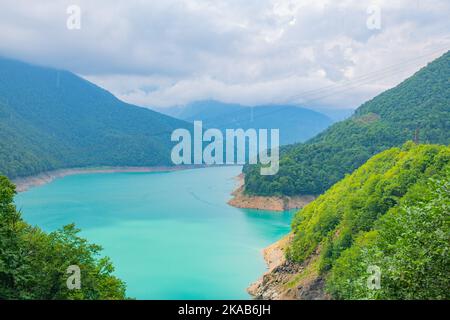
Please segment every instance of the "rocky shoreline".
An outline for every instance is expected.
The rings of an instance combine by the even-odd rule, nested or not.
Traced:
[[[158,167],[103,167],[81,168],[75,168],[63,169],[45,172],[36,175],[13,179],[12,181],[16,186],[16,192],[23,192],[29,190],[30,188],[40,186],[51,182],[56,179],[65,177],[66,176],[82,174],[104,173],[137,172],[160,172],[175,171],[199,168],[195,166],[191,166],[167,167],[162,166]]]
[[[319,255],[319,251],[312,255],[308,260],[300,264],[286,260],[286,251],[292,240],[293,234],[290,234],[264,249],[262,253],[267,264],[268,270],[264,275],[246,289],[248,293],[258,300],[326,300],[331,298],[324,292],[324,281],[319,275],[317,262]],[[249,209],[277,211],[285,211],[293,209],[300,209],[314,200],[315,196],[283,197],[273,197],[249,196],[244,194],[244,175],[242,174],[237,177],[237,189],[232,193],[233,197],[228,203],[235,207]]]
[[[237,177],[238,183],[237,189],[232,193],[233,198],[227,203],[230,205],[238,208],[247,209],[252,209],[274,211],[286,211],[294,209],[298,209],[302,208],[306,205],[314,200],[316,198],[313,196],[279,197],[280,196],[249,196],[244,193],[244,175],[242,174]]]
[[[319,257],[318,253],[313,254],[308,260],[301,264],[293,262],[287,261],[285,257],[285,252],[292,239],[292,234],[291,234],[282,239],[263,250],[264,258],[268,266],[268,271],[259,279],[247,288],[248,293],[258,300],[329,300],[330,296],[324,292],[324,279],[319,275],[317,262]]]

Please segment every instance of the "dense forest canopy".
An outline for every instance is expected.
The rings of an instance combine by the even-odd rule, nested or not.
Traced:
[[[450,206],[450,147],[431,145],[419,145],[409,142],[401,148],[390,149],[375,156],[353,173],[336,184],[324,194],[296,214],[292,224],[294,238],[287,252],[288,259],[300,263],[306,262],[313,257],[318,257],[315,264],[305,268],[317,268],[322,277],[326,279],[327,290],[336,299],[449,299],[450,274],[450,226],[449,222]],[[382,285],[380,290],[372,290],[367,286],[368,270],[369,266],[375,266],[381,270]]]
[[[148,109],[138,107],[122,102],[108,92],[69,72],[34,66],[16,61],[0,58],[0,173],[12,178],[30,175],[54,169],[93,166],[142,166],[171,165],[170,156],[172,145],[169,137],[175,128],[189,128],[190,124],[155,112]]]
[[[273,195],[321,194],[339,180],[356,169],[372,156],[393,146],[400,146],[406,141],[415,139],[423,143],[450,144],[450,51],[445,54],[396,87],[383,93],[362,105],[351,118],[333,125],[322,133],[305,143],[288,146],[281,150],[280,169],[276,176],[261,176],[259,166],[248,166],[244,168],[245,178],[245,190],[248,194]]]

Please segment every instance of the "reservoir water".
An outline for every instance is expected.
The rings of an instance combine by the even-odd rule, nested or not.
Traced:
[[[143,173],[82,174],[66,177],[17,195],[16,203],[26,221],[47,231],[52,231],[73,222],[82,230],[82,236],[104,248],[103,254],[111,258],[116,269],[115,274],[126,282],[128,296],[140,299],[249,299],[246,287],[265,272],[266,266],[261,253],[262,249],[288,233],[293,212],[276,212],[238,209],[226,204],[236,184],[236,177],[241,171],[241,167],[220,167],[172,172]]]

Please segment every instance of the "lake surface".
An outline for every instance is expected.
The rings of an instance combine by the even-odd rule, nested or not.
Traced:
[[[289,233],[292,212],[285,213],[237,209],[226,204],[236,184],[235,178],[241,171],[241,167],[221,167],[161,173],[124,173],[75,175],[56,180],[49,184],[34,188],[17,196],[16,203],[26,221],[50,232],[74,221],[82,231],[81,235],[104,248],[103,254],[111,258],[116,268],[115,274],[127,283],[127,295],[140,299],[250,299],[246,291],[247,286],[261,276],[267,269],[260,250]]]

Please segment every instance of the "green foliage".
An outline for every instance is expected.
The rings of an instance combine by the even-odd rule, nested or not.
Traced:
[[[445,179],[433,180],[426,186],[419,186],[415,191],[421,200],[415,203],[407,203],[390,211],[380,220],[372,234],[373,239],[369,242],[364,241],[371,233],[363,233],[357,240],[355,246],[344,252],[340,258],[336,261],[328,280],[327,285],[329,292],[340,299],[449,299],[450,275],[450,173]],[[367,267],[377,265],[381,271],[381,290],[370,290],[367,285]]]
[[[69,72],[33,66],[19,62],[0,58],[0,173],[12,178],[30,175],[50,170],[63,168],[95,166],[140,166],[171,165],[170,154],[172,146],[170,135],[175,128],[189,128],[191,124],[168,117],[145,108],[141,108],[122,102],[108,92]]]
[[[395,146],[400,146],[417,135],[422,143],[450,144],[450,51],[408,79],[396,87],[383,93],[362,105],[351,118],[335,124],[325,131],[307,142],[286,147],[281,149],[280,170],[276,176],[261,176],[259,166],[248,166],[244,168],[245,178],[245,191],[250,194],[271,195],[321,194],[346,175],[354,171],[375,154]]]
[[[47,234],[36,227],[32,227],[22,220],[13,203],[15,188],[6,177],[0,176],[0,299],[125,299],[125,284],[113,275],[114,267],[108,258],[99,256],[102,247],[88,243],[85,239],[78,236],[79,230],[73,225],[68,225],[57,231]],[[72,265],[79,265],[81,272],[81,290],[68,290],[66,283],[68,278],[67,268]]]
[[[372,298],[393,299],[441,299],[449,297],[444,288],[448,290],[449,280],[449,243],[450,227],[449,223],[450,147],[431,145],[416,145],[408,143],[401,148],[393,148],[376,155],[352,174],[333,186],[330,190],[297,213],[292,223],[294,239],[287,252],[288,258],[301,263],[312,255],[320,254],[319,269],[327,279],[327,288],[334,297],[342,299],[368,299]],[[383,276],[382,290],[369,290],[367,286],[367,267],[373,265],[380,266]]]

